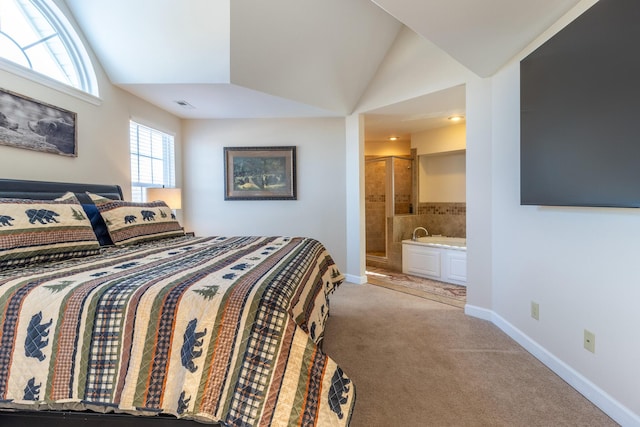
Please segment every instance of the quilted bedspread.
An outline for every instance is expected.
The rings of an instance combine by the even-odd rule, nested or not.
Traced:
[[[229,426],[348,426],[355,397],[354,384],[319,347],[328,313],[328,295],[344,280],[324,247],[316,240],[305,238],[263,237],[186,237],[121,248],[107,248],[99,255],[0,273],[0,309],[2,313],[0,344],[0,407],[27,409],[88,409],[153,415],[161,412],[205,422],[217,421]]]

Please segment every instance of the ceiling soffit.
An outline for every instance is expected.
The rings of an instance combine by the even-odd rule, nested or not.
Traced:
[[[119,84],[179,83],[183,84],[228,83],[230,66],[230,11],[229,0],[191,0],[187,2],[172,0],[65,0],[112,83]]]
[[[539,35],[577,4],[580,0],[451,0],[438,2],[419,0],[372,0],[390,14],[416,32],[431,41],[479,76],[487,78],[496,72]]]
[[[314,2],[295,0],[272,0],[268,2],[256,2],[252,0],[233,0],[231,12],[231,79],[232,83],[347,115],[352,111],[402,27],[401,23],[397,21],[369,0],[326,0]]]
[[[481,76],[490,76],[580,0],[452,0],[444,2],[417,0],[326,0],[315,2],[295,0],[274,0],[267,2],[232,0],[57,0],[66,3],[112,83],[182,118],[247,117],[344,116],[365,100],[367,91],[393,43],[407,27],[443,51],[464,68]],[[193,108],[177,108],[176,101],[187,101]]]
[[[268,2],[256,2],[245,0],[191,0],[187,2],[175,0],[65,0],[112,83],[182,117],[189,118],[214,114],[226,105],[229,115],[245,115],[240,105],[221,101],[221,97],[205,98],[204,93],[235,96],[250,103],[252,93],[258,97],[257,104],[264,106],[276,116],[301,114],[344,115],[351,112],[401,28],[401,24],[368,0],[324,0],[320,2],[302,2],[298,0],[272,0]],[[175,109],[176,100],[185,100],[201,111]],[[180,96],[176,85],[182,85],[188,95]],[[222,84],[230,85],[225,89],[219,89]],[[145,23],[142,31],[141,16]]]
[[[464,84],[453,87],[369,111],[365,115],[365,141],[384,141],[393,136],[403,140],[411,139],[411,135],[431,129],[453,125],[457,123],[449,119],[457,115],[464,119],[466,107],[466,90]]]

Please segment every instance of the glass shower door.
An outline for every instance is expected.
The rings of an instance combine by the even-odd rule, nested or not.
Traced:
[[[386,245],[387,191],[387,159],[380,159],[367,161],[365,165],[365,212],[366,234],[366,254],[369,256],[386,257]]]

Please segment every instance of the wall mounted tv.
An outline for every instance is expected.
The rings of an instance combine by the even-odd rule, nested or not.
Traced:
[[[640,0],[601,0],[520,62],[521,94],[521,205],[627,207],[640,207]]]

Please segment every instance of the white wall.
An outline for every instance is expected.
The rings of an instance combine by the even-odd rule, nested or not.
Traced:
[[[466,202],[466,126],[463,122],[411,134],[411,147],[416,149],[419,161],[419,202]]]
[[[411,140],[399,141],[373,141],[365,140],[365,147],[364,156],[371,156],[382,157],[387,156],[411,156]]]
[[[466,200],[466,157],[464,152],[425,156],[418,156],[419,174],[419,202],[450,203],[464,203]]]
[[[490,104],[490,129],[468,128],[468,195],[476,201],[468,203],[468,228],[475,230],[483,223],[489,230],[490,267],[482,271],[473,253],[468,254],[477,278],[482,280],[481,293],[476,295],[476,282],[469,284],[470,304],[485,307],[491,314],[487,316],[585,395],[623,425],[640,425],[640,401],[638,397],[640,343],[634,337],[639,318],[636,301],[640,300],[640,265],[636,259],[640,249],[640,212],[633,209],[575,208],[519,206],[520,163],[519,138],[519,60],[594,2],[583,1],[547,34],[487,82],[490,92],[484,95],[480,92],[468,94],[471,104]],[[596,353],[592,354],[583,348],[584,328],[596,334]],[[540,320],[536,321],[529,315],[532,300],[540,304]],[[477,194],[481,185],[477,180],[489,177],[491,185],[484,194]],[[482,314],[482,310],[467,306],[467,312]],[[480,142],[485,154],[475,151],[476,142]],[[472,107],[467,113],[468,121],[475,120]],[[487,223],[487,213],[492,220]],[[490,290],[485,287],[488,279]]]
[[[347,250],[346,281],[361,284],[366,283],[366,241],[365,182],[365,160],[364,156],[365,148],[364,134],[365,127],[364,115],[356,113],[347,117],[345,121],[346,130],[345,151],[346,173],[345,187],[346,195],[346,240]]]
[[[328,118],[324,119],[240,119],[218,120],[187,120],[184,125],[184,158],[185,164],[184,179],[185,185],[189,190],[183,200],[186,228],[200,235],[273,235],[306,236],[317,238],[326,246],[344,273],[346,265],[346,246],[345,139],[346,132],[344,119]],[[224,201],[223,147],[235,147],[239,146],[297,146],[297,179],[298,199],[294,201]]]
[[[47,86],[9,71],[0,69],[0,87],[30,98],[77,113],[77,158],[69,157],[0,145],[0,177],[4,178],[72,182],[80,182],[122,185],[126,198],[130,197],[129,128],[129,121],[131,117],[175,135],[177,158],[177,176],[179,185],[181,170],[181,124],[178,118],[112,85],[89,49],[88,50],[94,61],[101,97],[93,102],[85,97],[73,96],[73,90],[62,91],[55,88],[61,85],[53,82],[53,87]]]
[[[467,305],[490,309],[492,305],[492,250],[493,246],[492,237],[492,135],[492,88],[490,79],[470,78],[466,86],[466,125],[467,143],[466,156],[467,260]]]
[[[508,66],[493,78],[495,114],[501,120],[494,120],[493,139],[493,311],[555,357],[569,365],[575,372],[636,414],[640,414],[638,391],[640,380],[640,343],[636,329],[640,319],[637,303],[640,299],[640,264],[637,259],[640,252],[640,213],[637,209],[573,208],[519,206],[519,65],[515,63]],[[583,348],[583,329],[595,332],[597,351],[593,354]],[[529,314],[531,300],[540,303],[540,321],[533,320]]]
[[[466,126],[463,122],[458,124],[450,125],[415,133],[411,137],[411,147],[416,149],[418,156],[423,155],[439,154],[449,152],[458,152],[466,149]]]

